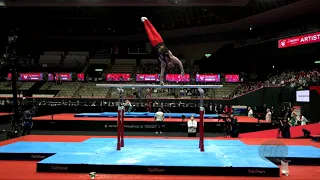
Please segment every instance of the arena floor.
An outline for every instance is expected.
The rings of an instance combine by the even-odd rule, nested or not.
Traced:
[[[141,175],[101,174],[97,174],[96,179],[112,179],[116,180],[127,179],[153,180],[168,179],[178,179],[176,180],[185,179],[197,179],[201,180],[214,179],[255,179],[259,180],[264,179],[318,179],[317,175],[320,171],[320,166],[296,166],[292,165],[290,168],[290,175],[287,177],[284,176],[280,177],[239,177],[203,176],[187,176],[157,175]],[[40,173],[36,172],[37,161],[0,161],[0,167],[1,179],[5,180],[22,179],[89,179],[88,173]],[[27,136],[18,138],[7,141],[0,142],[1,146],[21,141],[28,142],[81,142],[89,140],[97,137],[93,136],[64,136],[54,135],[50,136],[36,135]],[[262,139],[255,138],[251,139],[238,139],[243,143],[247,145],[260,145],[265,142],[270,141],[277,141],[290,146],[312,146],[320,148],[320,144],[306,139],[292,139],[288,140],[278,139]],[[156,141],[162,141],[164,138],[147,137],[143,137],[143,141],[149,141],[153,139]],[[177,141],[185,141],[185,138],[170,138],[170,140]],[[206,139],[219,140],[215,142],[221,142],[221,138],[208,138]],[[137,141],[140,137],[129,137],[133,141]],[[114,137],[103,137],[109,139]],[[98,137],[101,141],[101,136]],[[130,144],[128,141],[128,147]],[[137,145],[142,145],[141,143]]]

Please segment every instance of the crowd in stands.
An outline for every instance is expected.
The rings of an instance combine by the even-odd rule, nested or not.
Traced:
[[[244,83],[238,84],[233,93],[224,93],[227,94],[222,97],[224,98],[233,98],[243,94],[263,87],[278,86],[285,86],[299,89],[303,89],[311,85],[319,85],[320,79],[320,72],[314,68],[313,70],[291,71],[285,71],[275,75],[268,77],[266,81],[252,81],[248,80]],[[156,64],[140,64],[136,69],[135,73],[148,74],[154,74],[160,72],[160,67]],[[182,97],[198,97],[199,93],[197,89],[180,89],[178,94]],[[158,94],[159,96],[163,95],[172,96],[177,95],[176,91],[172,89],[158,89],[152,93]],[[166,74],[180,74],[180,69],[178,66],[174,67],[167,67]],[[70,59],[74,61],[71,62],[77,62],[77,59],[74,59],[75,55],[70,54]],[[189,82],[184,84],[201,84],[203,83]],[[176,82],[165,82],[168,84],[176,84]],[[10,86],[10,80],[6,86]],[[103,72],[102,78],[106,76]],[[61,84],[61,82],[57,82],[57,84]],[[204,94],[208,95],[208,91]],[[188,68],[184,65],[186,70]],[[112,84],[113,82],[107,82]],[[132,83],[131,81],[126,83]],[[119,82],[114,82],[115,84]],[[85,62],[85,58],[83,61]]]
[[[231,96],[236,97],[240,95],[260,88],[265,87],[275,86],[279,86],[286,87],[284,86],[300,89],[304,89],[308,87],[310,85],[319,85],[320,83],[320,72],[316,69],[312,69],[314,70],[291,71],[285,71],[276,75],[272,76],[271,76],[264,82],[258,81],[260,82],[249,82],[245,84],[240,84],[238,85],[236,90],[235,91]]]

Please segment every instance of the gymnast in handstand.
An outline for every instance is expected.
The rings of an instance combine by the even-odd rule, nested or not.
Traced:
[[[131,112],[133,107],[130,101],[128,100],[126,100],[124,104],[124,106],[127,106],[128,107],[128,111],[126,112],[130,113]]]
[[[158,54],[158,59],[159,59],[161,63],[161,67],[160,82],[162,86],[164,83],[165,70],[167,66],[173,66],[173,64],[178,64],[180,68],[182,77],[185,74],[182,62],[176,57],[174,56],[170,50],[166,47],[162,38],[160,35],[151,23],[146,17],[142,17],[141,20],[144,24],[147,34],[152,46],[155,48]]]

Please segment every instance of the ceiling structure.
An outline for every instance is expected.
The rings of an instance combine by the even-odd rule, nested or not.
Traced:
[[[245,6],[249,0],[0,0],[5,2],[7,6],[30,6],[34,7],[37,6],[41,7],[46,6],[99,6],[99,7],[103,6],[107,7],[122,6],[158,6],[156,7],[163,6],[175,5],[184,6]]]
[[[48,0],[44,1],[38,0],[9,0],[5,3],[9,6],[6,10],[8,14],[8,27],[13,28],[17,27],[29,33],[37,35],[81,36],[118,36],[139,34],[145,32],[141,24],[140,17],[147,16],[159,31],[165,31],[198,27],[208,27],[214,25],[229,24],[255,15],[262,14],[275,9],[299,2],[301,0]],[[87,4],[87,6],[67,7],[60,7],[69,3],[76,3]],[[24,2],[24,6],[38,5],[47,7],[9,7],[19,5]],[[53,3],[59,2],[61,6],[57,7],[50,7]],[[103,4],[99,7],[96,7],[98,3]]]

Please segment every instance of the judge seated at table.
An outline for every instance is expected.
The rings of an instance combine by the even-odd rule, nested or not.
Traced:
[[[192,115],[190,120],[189,120],[187,124],[188,128],[188,137],[196,137],[197,125],[197,121],[195,120],[193,115]]]

